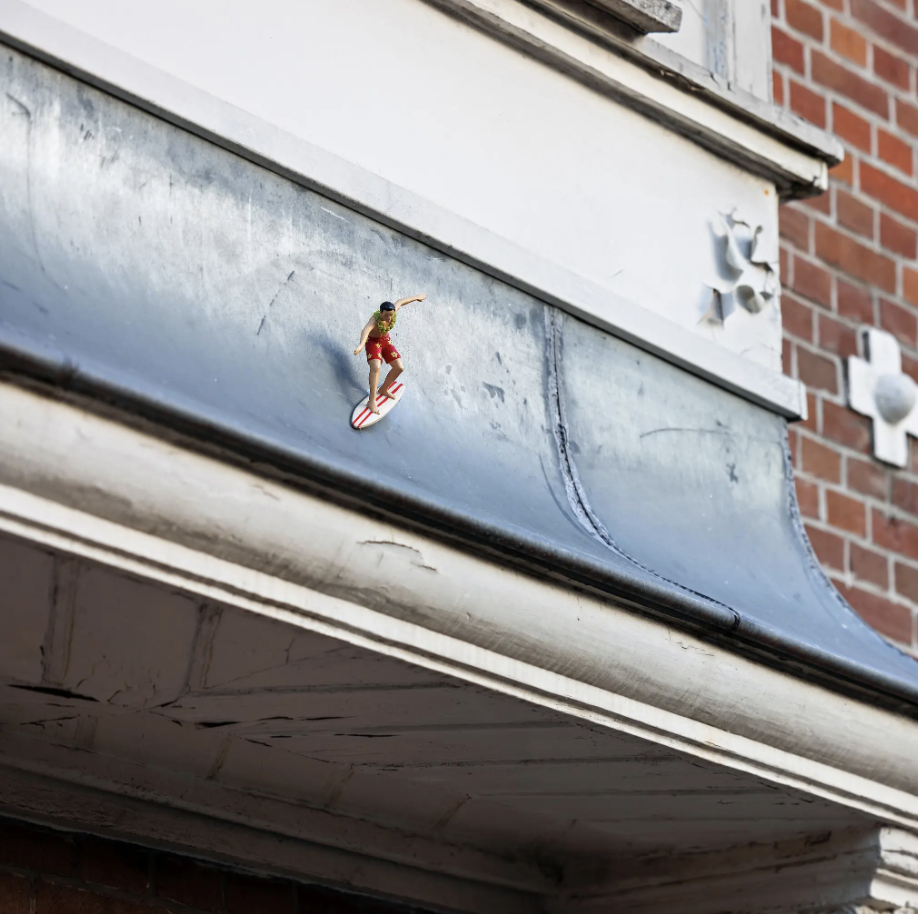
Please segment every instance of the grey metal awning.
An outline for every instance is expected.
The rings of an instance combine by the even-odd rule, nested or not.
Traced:
[[[912,714],[918,704],[918,664],[885,643],[850,609],[824,578],[803,534],[794,498],[783,420],[375,222],[12,51],[0,63],[4,149],[0,187],[0,342],[5,369],[104,400],[227,450],[348,505],[394,517],[538,575],[613,596],[761,661]],[[383,425],[358,435],[346,424],[351,407],[364,393],[365,363],[350,354],[360,327],[381,297],[426,290],[431,304],[413,305],[401,316],[396,334],[408,366],[406,399]]]

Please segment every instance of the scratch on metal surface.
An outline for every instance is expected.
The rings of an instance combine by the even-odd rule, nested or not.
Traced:
[[[704,434],[727,435],[728,431],[720,429],[691,428],[687,427],[662,427],[660,428],[651,430],[643,433],[638,436],[640,439],[664,432],[679,432]]]
[[[6,97],[18,107],[20,116],[26,116],[26,189],[29,218],[30,232],[37,260],[42,273],[48,275],[42,258],[37,239],[35,224],[32,182],[32,141],[33,117],[31,109],[20,100],[11,94],[7,92]]]
[[[292,270],[284,281],[280,285],[269,303],[263,316],[255,336],[259,336],[264,326],[269,312],[280,294],[294,276],[296,271]]]
[[[569,437],[563,392],[561,383],[562,319],[560,313],[555,307],[545,305],[545,316],[549,411],[558,452],[561,474],[570,507],[579,523],[590,535],[614,553],[653,577],[683,592],[722,608],[733,616],[732,630],[736,631],[741,623],[741,616],[736,610],[705,594],[693,590],[660,574],[623,550],[616,542],[592,508],[578,473]]]

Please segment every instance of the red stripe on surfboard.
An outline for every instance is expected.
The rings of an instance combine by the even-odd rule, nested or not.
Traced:
[[[361,418],[355,426],[355,428],[360,428],[368,419],[372,414],[368,407],[365,411],[367,414],[365,417]],[[381,394],[377,396],[376,403],[377,406],[387,398]]]
[[[370,412],[369,407],[366,407],[360,414],[357,419],[353,424],[353,428],[360,428],[367,420],[372,413]],[[376,404],[378,405],[386,399],[389,399],[381,394],[377,396]],[[396,392],[403,387],[403,384],[399,383],[393,387],[391,391]]]

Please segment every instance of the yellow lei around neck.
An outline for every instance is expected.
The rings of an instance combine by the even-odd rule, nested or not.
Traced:
[[[392,312],[393,316],[390,324],[383,324],[381,317],[381,311],[377,310],[374,314],[376,321],[377,329],[382,333],[386,333],[394,327],[397,320],[397,312]]]

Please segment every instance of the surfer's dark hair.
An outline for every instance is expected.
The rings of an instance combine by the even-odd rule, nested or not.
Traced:
[[[396,310],[394,304],[390,301],[384,301],[380,306],[379,311],[392,311]]]

